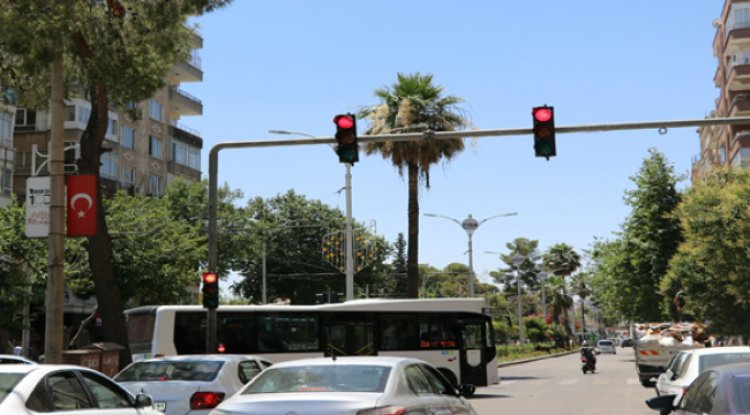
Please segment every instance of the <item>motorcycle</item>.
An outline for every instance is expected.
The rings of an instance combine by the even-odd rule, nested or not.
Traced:
[[[586,374],[589,370],[592,374],[595,373],[595,362],[591,361],[589,361],[585,356],[581,356],[581,361],[582,370],[583,374]]]

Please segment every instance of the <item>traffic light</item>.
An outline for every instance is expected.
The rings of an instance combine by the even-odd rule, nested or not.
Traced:
[[[552,157],[556,155],[554,118],[554,108],[550,106],[535,107],[532,109],[533,123],[534,147],[536,157],[544,157],[548,160]]]
[[[202,283],[203,305],[204,308],[218,308],[219,304],[219,295],[218,274],[211,272],[204,272],[202,275]]]
[[[340,163],[348,163],[352,165],[359,160],[358,153],[358,145],[356,129],[356,119],[354,115],[350,113],[336,115],[333,120],[336,125],[336,132],[335,137],[338,144],[336,151],[339,157]]]

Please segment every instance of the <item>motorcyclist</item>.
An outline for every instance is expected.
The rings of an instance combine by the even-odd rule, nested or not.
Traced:
[[[588,342],[589,341],[584,340],[580,352],[581,356],[585,357],[588,367],[593,371],[596,367],[596,359],[594,347],[591,347]]]

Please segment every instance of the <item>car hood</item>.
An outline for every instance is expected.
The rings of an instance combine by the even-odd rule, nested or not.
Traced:
[[[221,404],[218,408],[231,414],[275,415],[292,413],[296,415],[350,415],[362,409],[373,408],[377,406],[379,400],[383,395],[379,393],[329,393],[310,393],[282,393],[237,395]]]

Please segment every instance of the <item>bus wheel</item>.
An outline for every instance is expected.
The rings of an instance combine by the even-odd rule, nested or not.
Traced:
[[[445,378],[449,381],[454,388],[458,388],[458,380],[454,373],[449,369],[445,368],[439,368],[438,370],[442,373]]]

